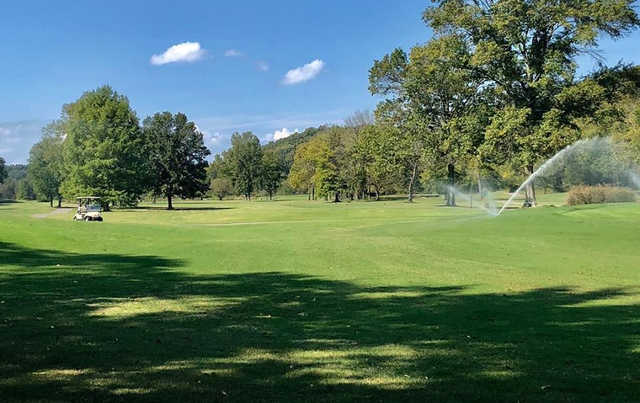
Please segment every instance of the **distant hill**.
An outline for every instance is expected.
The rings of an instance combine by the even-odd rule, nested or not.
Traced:
[[[322,126],[316,127],[308,128],[301,132],[295,133],[285,138],[270,142],[262,146],[263,151],[268,152],[276,152],[285,164],[287,173],[288,173],[293,162],[295,151],[297,146],[306,142],[319,133],[331,126],[323,125]]]

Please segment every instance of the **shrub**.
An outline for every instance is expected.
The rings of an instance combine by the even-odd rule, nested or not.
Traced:
[[[620,187],[600,186],[574,186],[569,191],[567,199],[567,204],[572,206],[574,205],[603,203],[626,202],[631,202],[636,200],[636,195],[632,190]]]

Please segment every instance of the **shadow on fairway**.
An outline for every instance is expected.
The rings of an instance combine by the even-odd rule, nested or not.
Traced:
[[[631,401],[640,396],[640,315],[639,305],[597,305],[593,302],[632,292],[620,289],[603,289],[596,292],[579,292],[566,287],[549,288],[511,294],[468,294],[463,287],[363,287],[347,282],[277,272],[218,275],[188,275],[178,271],[184,262],[156,257],[109,254],[83,255],[25,248],[0,242],[0,346],[0,395],[4,400],[109,401],[430,401]]]

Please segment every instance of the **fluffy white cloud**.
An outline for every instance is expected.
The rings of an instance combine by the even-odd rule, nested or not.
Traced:
[[[258,70],[265,72],[269,70],[269,64],[264,61],[259,61],[258,60],[257,65]]]
[[[182,42],[184,43],[177,44],[170,47],[162,54],[153,54],[150,60],[151,64],[156,65],[162,65],[175,62],[193,62],[199,60],[204,56],[205,52],[201,47],[200,42]]]
[[[283,80],[283,84],[287,85],[291,85],[301,83],[309,80],[313,78],[319,74],[323,70],[325,63],[321,60],[317,59],[301,67],[296,68],[288,71],[285,76]]]
[[[298,132],[300,130],[296,129],[290,132],[287,128],[283,128],[280,130],[276,130],[273,135],[273,140],[276,141],[290,136],[293,134]]]
[[[230,50],[226,50],[224,54],[227,57],[236,57],[244,55],[239,51],[235,49],[228,49]]]

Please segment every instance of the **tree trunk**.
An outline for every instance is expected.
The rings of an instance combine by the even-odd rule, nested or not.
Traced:
[[[50,203],[50,207],[53,208],[53,199],[52,195],[49,199]]]
[[[315,184],[312,184],[312,200],[315,200]]]
[[[62,196],[61,198],[59,195],[58,200],[57,208],[61,208]]]
[[[448,189],[447,206],[454,207],[456,206],[455,193],[455,166],[452,164],[448,164],[447,166],[449,186]]]
[[[336,203],[340,202],[339,196],[339,192],[337,191],[335,192],[334,193],[334,202]]]
[[[269,193],[269,200],[272,200],[272,191],[267,192]]]
[[[527,185],[525,188],[526,199],[526,203],[527,201],[531,207],[536,207],[537,203],[535,189],[534,180],[531,180]],[[534,173],[534,166],[530,164],[527,168],[528,177],[529,176]]]
[[[408,202],[413,202],[414,190],[414,186],[417,170],[418,161],[415,161],[414,164],[411,177],[410,180],[409,187]]]
[[[168,205],[167,209],[169,210],[173,210],[172,199],[172,194],[168,194],[167,197]]]

